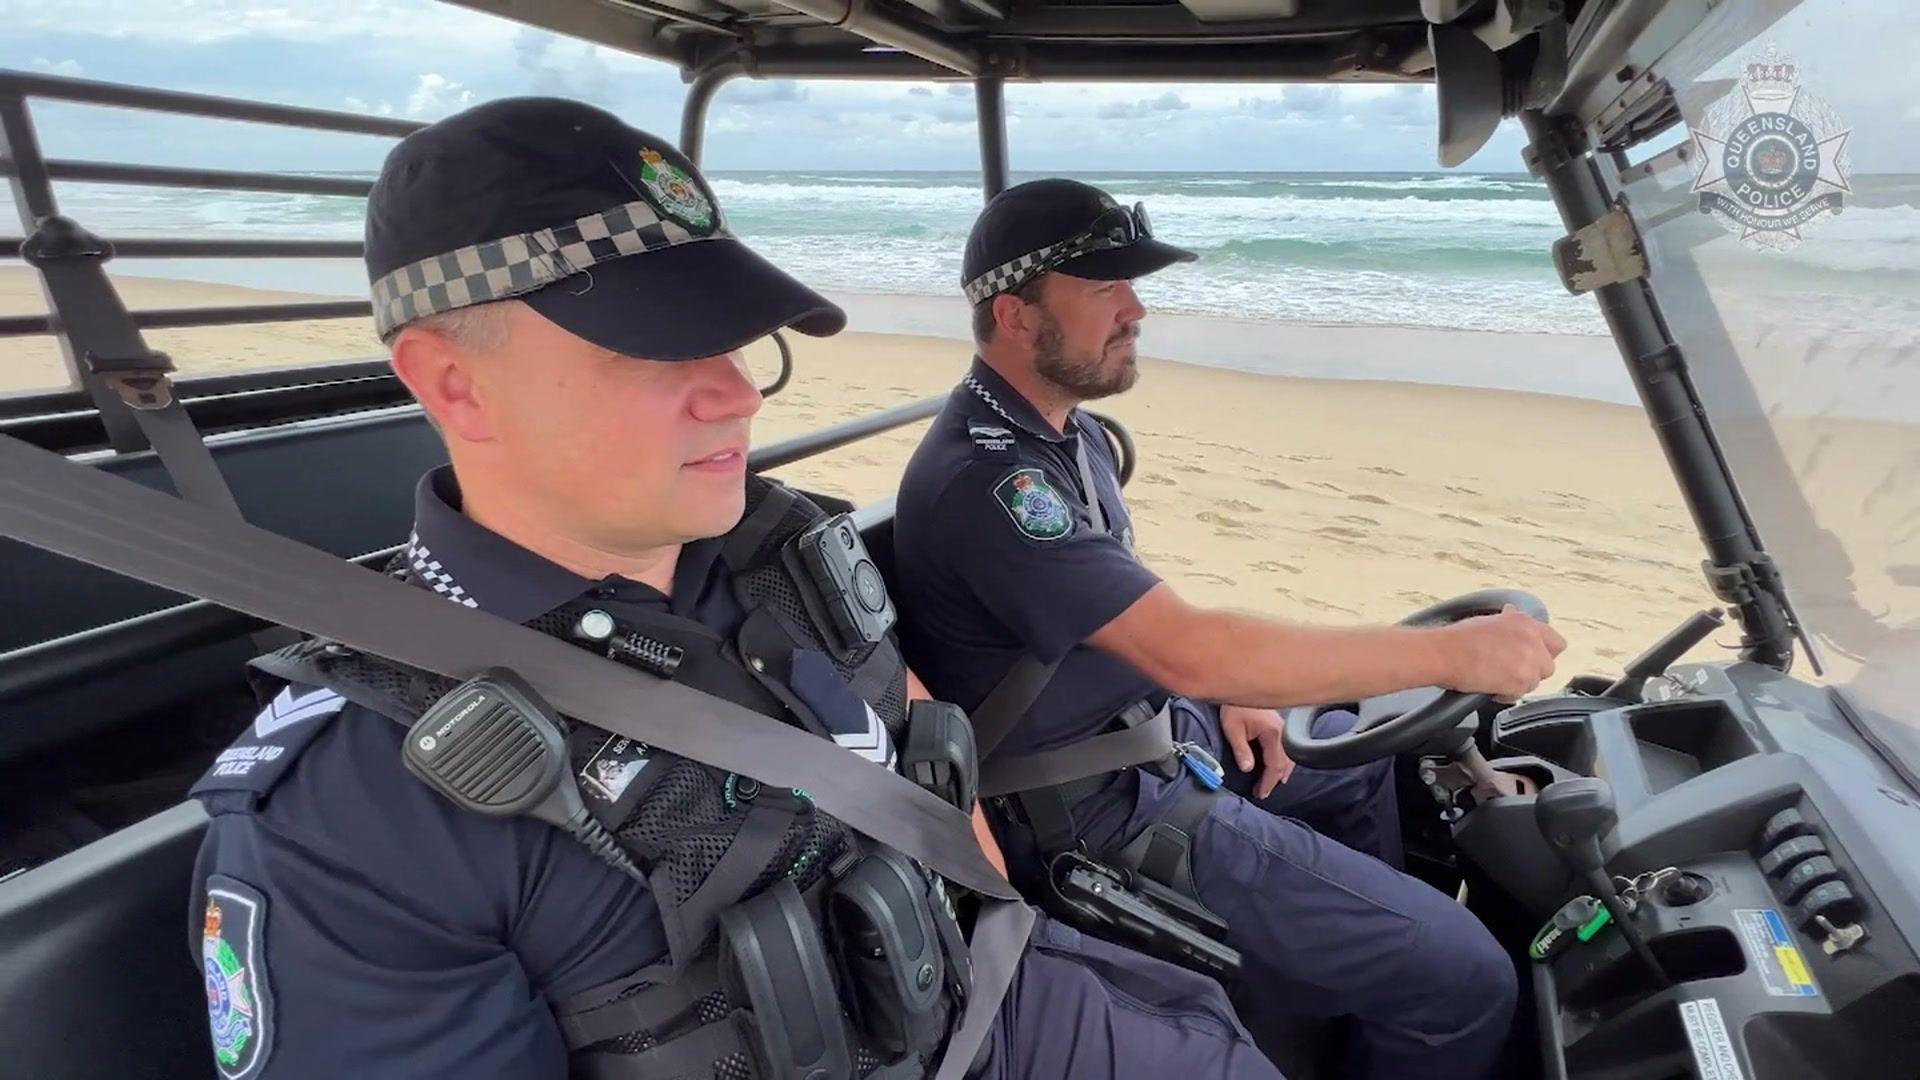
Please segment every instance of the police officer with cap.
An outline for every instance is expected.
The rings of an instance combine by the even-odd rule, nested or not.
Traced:
[[[587,811],[559,827],[533,817],[482,817],[403,756],[404,724],[457,700],[463,689],[327,642],[306,642],[255,661],[263,710],[193,790],[212,816],[195,874],[190,944],[206,978],[213,1050],[222,1076],[920,1076],[938,1060],[969,991],[972,969],[959,930],[967,906],[911,861],[853,834],[798,790],[764,787],[563,717],[542,719],[563,740],[566,787]],[[826,336],[843,328],[843,313],[753,253],[727,230],[720,207],[693,164],[661,140],[602,111],[544,97],[489,102],[404,138],[387,159],[368,206],[367,257],[377,324],[398,375],[420,400],[452,462],[418,484],[414,533],[390,572],[469,608],[527,626],[800,727],[847,747],[849,769],[892,769],[908,756],[922,719],[952,720],[923,694],[884,631],[850,643],[784,600],[809,587],[781,555],[824,516],[801,494],[747,474],[749,423],[761,403],[738,351],[783,326]],[[1215,984],[1041,918],[978,1055],[972,1075],[1274,1077]],[[898,955],[912,955],[905,980],[858,976]],[[434,750],[434,733],[408,740],[407,754]]]
[[[1035,888],[1062,859],[1084,851],[1163,883],[1210,909],[1245,958],[1244,987],[1262,1006],[1356,1019],[1360,1076],[1488,1076],[1507,1036],[1517,991],[1510,961],[1483,926],[1453,900],[1397,870],[1400,844],[1390,760],[1349,769],[1295,768],[1282,751],[1280,707],[1435,685],[1517,698],[1547,676],[1563,643],[1552,630],[1515,611],[1439,629],[1312,629],[1188,604],[1138,558],[1113,452],[1099,424],[1077,406],[1130,389],[1137,376],[1134,342],[1144,313],[1131,280],[1196,256],[1154,238],[1145,212],[1084,183],[1052,178],[1014,186],[991,200],[973,227],[964,255],[964,288],[973,309],[977,357],[918,447],[900,485],[894,540],[904,648],[933,691],[971,710],[985,757],[982,794],[993,794],[1016,883]],[[1314,732],[1326,738],[1352,728],[1352,712],[1322,714]],[[1149,747],[1127,767],[1080,765],[1088,754],[1109,762],[1127,745]]]

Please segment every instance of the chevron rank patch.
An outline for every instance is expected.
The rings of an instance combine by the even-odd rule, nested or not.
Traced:
[[[1039,541],[1054,541],[1068,536],[1072,529],[1072,518],[1066,503],[1038,468],[1022,468],[1008,475],[995,486],[992,492],[1008,513],[1016,527],[1026,536]]]
[[[264,939],[265,897],[245,883],[223,875],[214,875],[208,878],[203,916],[202,957],[212,1046],[218,1073],[226,1080],[246,1080],[259,1074],[271,1053],[273,1032],[273,1002],[265,964]]]
[[[792,656],[791,685],[795,693],[817,716],[836,744],[876,764],[891,768],[895,760],[895,750],[886,726],[869,704],[858,695],[823,653],[812,650],[796,650]]]

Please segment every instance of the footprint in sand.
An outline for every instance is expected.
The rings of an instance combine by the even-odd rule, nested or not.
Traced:
[[[1359,614],[1356,610],[1312,597],[1301,597],[1300,602],[1304,605],[1313,609],[1355,616]]]
[[[1362,471],[1388,476],[1402,477],[1407,474],[1393,468],[1378,466],[1364,466]]]
[[[1482,527],[1482,522],[1472,518],[1445,512],[1443,512],[1438,515],[1442,519],[1477,528]]]
[[[1344,494],[1345,489],[1336,484],[1329,482],[1328,481],[1308,481],[1309,486]]]
[[[1255,482],[1260,485],[1278,490],[1293,490],[1292,485],[1275,478],[1259,478]]]
[[[1177,554],[1165,554],[1143,551],[1141,555],[1142,559],[1149,563],[1162,564],[1169,564],[1183,566],[1192,566],[1193,559]]]
[[[1271,560],[1265,560],[1249,564],[1249,568],[1257,572],[1270,573],[1278,573],[1282,572],[1295,575],[1303,573],[1301,568],[1288,564]]]
[[[1573,548],[1570,553],[1574,556],[1602,562],[1621,562],[1622,557],[1614,553],[1588,548]]]
[[[1621,628],[1605,621],[1589,618],[1570,618],[1565,621],[1574,625],[1589,629],[1619,632]]]
[[[1424,607],[1438,602],[1439,598],[1431,594],[1419,591],[1409,591],[1400,592],[1395,594],[1396,598],[1408,603]]]
[[[1446,485],[1445,490],[1452,493],[1475,496],[1482,494],[1480,491],[1468,487],[1457,485]]]
[[[1199,580],[1209,581],[1232,587],[1237,585],[1237,580],[1216,573],[1206,572],[1195,572],[1186,576]]]
[[[1583,571],[1566,571],[1563,576],[1569,580],[1588,583],[1612,585],[1617,583],[1615,579]]]
[[[1376,505],[1392,505],[1390,500],[1376,495],[1375,494],[1353,494],[1348,496],[1349,500]]]
[[[1140,482],[1152,485],[1171,485],[1177,483],[1174,479],[1158,473],[1148,473],[1140,476]]]
[[[1460,566],[1467,569],[1484,572],[1493,569],[1490,565],[1479,560],[1452,551],[1435,551],[1432,557],[1438,561]]]
[[[1209,470],[1203,467],[1194,465],[1181,463],[1171,466],[1176,471],[1203,474],[1207,473]]]
[[[1609,660],[1618,659],[1625,655],[1621,650],[1603,647],[1595,649],[1596,655]]]
[[[1345,542],[1350,542],[1363,539],[1368,535],[1360,530],[1338,526],[1325,526],[1312,531],[1316,535]]]
[[[1544,526],[1527,518],[1516,515],[1503,516],[1501,520],[1508,523],[1530,528],[1543,528]]]
[[[1352,524],[1370,527],[1378,527],[1381,523],[1374,519],[1360,515],[1341,515],[1336,520]]]
[[[1212,505],[1228,510],[1240,512],[1258,512],[1261,508],[1256,505],[1241,500],[1228,498],[1230,499],[1213,500]]]
[[[1243,529],[1247,527],[1246,523],[1211,510],[1206,510],[1195,515],[1197,520],[1231,529]]]

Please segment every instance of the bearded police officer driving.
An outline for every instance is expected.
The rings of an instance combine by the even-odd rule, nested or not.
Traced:
[[[818,811],[804,788],[774,788],[555,714],[504,669],[459,686],[332,643],[310,640],[254,662],[264,710],[194,791],[213,817],[197,866],[191,948],[206,972],[215,1053],[223,1076],[822,1077],[953,1075],[1007,1076],[1276,1077],[1211,980],[1040,918],[974,1051],[953,1034],[977,985],[964,934],[970,903],[917,864]],[[888,632],[889,606],[849,520],[745,469],[750,421],[762,403],[738,350],[777,328],[824,336],[842,328],[843,313],[732,238],[707,183],[675,149],[595,108],[553,99],[512,99],[480,106],[408,136],[389,156],[369,200],[366,249],[378,325],[396,370],[443,436],[452,462],[418,484],[414,536],[389,571],[426,590],[839,743],[879,789],[906,772],[962,811],[973,811],[971,748],[964,715],[920,695]]]
[[[1279,708],[1433,685],[1517,697],[1546,677],[1563,643],[1552,630],[1515,611],[1439,629],[1313,629],[1187,604],[1138,559],[1113,452],[1098,422],[1075,406],[1129,389],[1137,376],[1134,343],[1144,313],[1130,280],[1195,256],[1152,237],[1145,212],[1073,180],[1041,180],[1013,187],[990,201],[968,237],[963,274],[979,354],[920,444],[902,480],[894,533],[903,647],[934,692],[971,710],[983,760],[981,793],[992,798],[1016,880],[1031,897],[1046,888],[1070,912],[1100,921],[1100,898],[1075,889],[1067,870],[1093,860],[1126,873],[1170,911],[1242,953],[1242,1006],[1356,1018],[1354,1076],[1488,1076],[1507,1036],[1517,991],[1510,961],[1475,917],[1438,891],[1397,871],[1400,845],[1390,760],[1342,770],[1295,769],[1282,752]],[[1312,729],[1322,739],[1352,728],[1352,712],[1326,712]]]

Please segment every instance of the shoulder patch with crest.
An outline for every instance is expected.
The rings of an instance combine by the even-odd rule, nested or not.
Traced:
[[[1039,468],[1021,468],[1009,474],[994,487],[993,492],[1020,532],[1033,539],[1043,541],[1059,540],[1072,532],[1073,520],[1067,504]]]
[[[241,881],[222,875],[214,875],[208,878],[203,918],[202,957],[212,1045],[219,1074],[226,1080],[246,1080],[259,1074],[273,1048],[273,1002],[265,964],[264,929],[266,902],[263,895]]]

